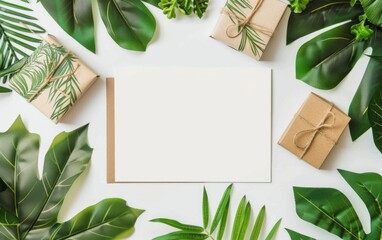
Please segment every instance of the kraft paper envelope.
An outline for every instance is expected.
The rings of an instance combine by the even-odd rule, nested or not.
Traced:
[[[124,182],[271,182],[271,70],[251,68],[175,68],[129,67],[117,71],[114,79],[107,79],[108,132],[107,179],[109,183]]]

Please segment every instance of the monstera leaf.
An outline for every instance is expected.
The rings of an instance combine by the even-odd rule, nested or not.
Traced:
[[[36,24],[37,19],[31,15],[32,11],[27,5],[26,0],[0,0],[0,47],[1,51],[0,60],[0,71],[6,69],[22,58],[30,54],[41,40],[33,35],[31,31],[37,34],[45,32],[44,29]],[[0,77],[1,82],[6,82],[10,76]],[[0,92],[7,92],[6,88],[0,87]]]
[[[6,185],[6,190],[0,193],[0,239],[31,239],[35,240],[48,239],[110,239],[132,229],[136,220],[142,211],[128,207],[125,201],[120,199],[106,199],[84,210],[68,221],[61,223],[57,222],[57,218],[66,195],[73,183],[87,167],[91,157],[92,151],[87,142],[87,125],[71,132],[59,134],[53,141],[45,157],[43,170],[41,179],[38,173],[38,166],[39,136],[28,132],[20,118],[18,118],[8,131],[0,134],[0,177]]]
[[[366,240],[378,240],[382,238],[382,200],[380,196],[382,196],[382,176],[375,173],[365,173],[361,174],[349,172],[343,170],[339,170],[340,174],[364,202],[370,216],[371,227],[371,231],[368,233],[364,230],[357,214],[349,200],[343,193],[336,189],[328,188],[316,188],[294,187],[294,191],[296,207],[296,212],[300,218],[313,224],[343,239]]]
[[[349,1],[333,0],[312,0],[305,10],[302,14],[291,13],[288,24],[287,37],[287,44],[288,44],[308,34],[335,24],[336,26],[320,34],[302,45],[297,53],[296,64],[296,78],[314,87],[321,89],[332,89],[342,82],[342,81],[354,67],[367,48],[372,48],[372,56],[362,79],[360,85],[355,94],[349,108],[349,115],[352,119],[350,123],[350,132],[353,140],[355,140],[365,133],[371,126],[371,121],[369,112],[372,107],[371,101],[376,92],[380,88],[382,81],[382,61],[378,61],[378,57],[382,55],[382,28],[377,25],[369,24],[373,32],[370,38],[364,41],[357,41],[356,36],[351,33],[351,28],[359,22],[359,16],[366,14],[370,22],[373,23],[367,13],[368,8],[373,13],[382,11],[382,7],[375,7],[365,8],[367,2],[368,6],[375,6],[381,3],[381,1],[363,1],[358,2],[352,7]],[[373,117],[373,132],[379,131],[374,129],[378,124],[382,125],[382,118]],[[377,134],[374,134],[374,141],[378,142]],[[378,17],[382,17],[379,13]]]

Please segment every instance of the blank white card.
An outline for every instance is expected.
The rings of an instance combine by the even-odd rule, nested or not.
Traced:
[[[131,67],[118,70],[115,77],[115,182],[271,182],[271,69],[241,68],[163,68]]]

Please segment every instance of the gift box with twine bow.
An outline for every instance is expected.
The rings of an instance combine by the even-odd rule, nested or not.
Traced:
[[[59,122],[62,118],[74,104],[87,90],[98,77],[95,73],[91,70],[71,52],[66,50],[53,36],[49,35],[36,49],[30,56],[22,60],[23,65],[12,77],[9,82],[11,88],[40,110],[45,115],[55,123]]]
[[[317,168],[320,168],[350,121],[350,118],[333,104],[313,93],[311,93],[303,105],[299,110],[290,124],[280,139],[279,144],[300,158]]]
[[[259,61],[276,28],[284,13],[288,5],[278,0],[228,0],[224,8],[222,9],[220,18],[211,36],[213,38],[222,42],[235,49],[255,58]]]

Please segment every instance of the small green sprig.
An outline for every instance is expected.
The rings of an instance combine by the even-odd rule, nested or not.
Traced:
[[[295,13],[302,13],[306,8],[310,1],[311,0],[289,0],[291,10]]]
[[[361,15],[359,18],[360,23],[356,24],[351,27],[351,33],[356,36],[356,40],[358,41],[362,41],[367,40],[372,36],[374,32],[369,26],[370,25],[365,25],[367,19],[366,15]]]
[[[184,224],[175,220],[164,218],[159,218],[151,220],[151,222],[161,223],[172,227],[178,230],[155,238],[153,240],[187,239],[192,240],[200,240],[204,239],[213,240],[222,240],[223,238],[227,238],[226,233],[231,197],[231,193],[233,185],[231,184],[225,191],[218,206],[215,215],[211,220],[210,215],[210,209],[208,197],[206,189],[204,187],[202,203],[202,216],[203,224],[199,226],[195,225]],[[241,200],[237,209],[234,220],[231,232],[231,240],[238,240],[245,239],[245,236],[250,236],[249,240],[256,240],[260,237],[263,227],[265,219],[265,205],[260,209],[252,228],[250,225],[250,221],[252,213],[252,209],[251,205],[245,195]],[[272,240],[276,234],[281,222],[281,218],[272,228],[265,238],[267,240]]]
[[[170,19],[176,18],[177,16],[177,11],[184,15],[188,15],[195,14],[200,18],[202,18],[208,6],[209,0],[161,0],[158,5],[159,7],[163,9],[163,13]]]

